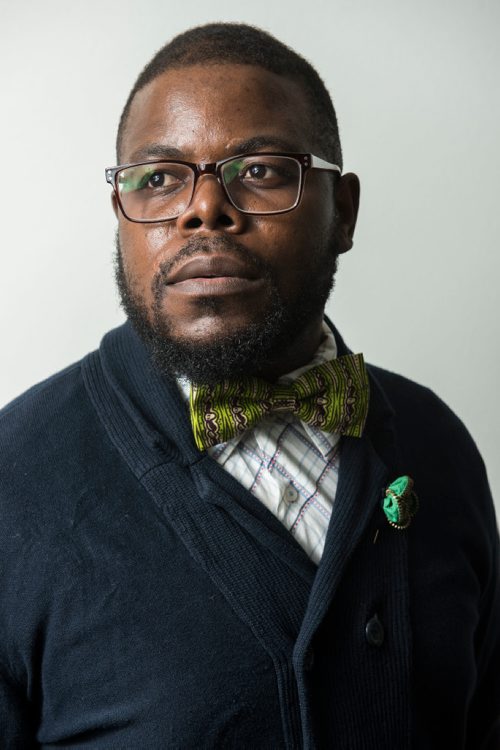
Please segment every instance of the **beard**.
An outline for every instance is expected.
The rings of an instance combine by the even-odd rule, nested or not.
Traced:
[[[149,351],[153,364],[164,375],[171,377],[185,377],[194,383],[214,384],[228,378],[256,374],[269,369],[286,354],[292,344],[308,325],[321,315],[334,284],[338,255],[335,233],[319,247],[311,249],[300,287],[292,298],[285,300],[280,293],[275,274],[271,266],[233,239],[225,235],[212,238],[191,237],[173,259],[162,263],[152,282],[153,305],[149,311],[141,295],[137,293],[133,278],[127,278],[117,230],[116,237],[115,276],[122,306],[129,320]],[[174,336],[172,322],[162,309],[162,303],[166,288],[166,278],[171,268],[181,260],[197,254],[222,250],[229,254],[243,255],[247,263],[251,264],[268,283],[269,293],[267,303],[263,306],[255,320],[240,330],[218,335],[203,343]],[[199,301],[200,312],[217,312],[221,305],[221,300],[215,296],[206,296]]]

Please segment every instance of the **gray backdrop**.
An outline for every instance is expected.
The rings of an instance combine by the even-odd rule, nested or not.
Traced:
[[[499,272],[500,3],[486,0],[313,0],[281,4],[258,0],[251,4],[223,1],[178,3],[165,0],[88,0],[84,2],[57,0],[0,0],[0,41],[2,177],[0,183],[2,258],[0,280],[0,321],[1,333],[0,404],[97,346],[103,333],[123,319],[114,289],[112,262],[114,223],[103,168],[115,164],[114,137],[119,114],[135,77],[154,51],[176,33],[192,25],[213,20],[242,20],[262,26],[298,50],[315,64],[333,94],[339,117],[346,169],[358,172],[362,185],[361,209],[354,250],[343,258],[329,312],[352,348],[363,351],[368,360],[429,385],[463,418],[483,453],[496,497],[500,499],[500,467],[496,457],[500,433],[497,293]]]

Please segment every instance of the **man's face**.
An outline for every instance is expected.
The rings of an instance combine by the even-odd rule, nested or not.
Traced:
[[[212,174],[200,177],[190,206],[175,220],[152,224],[131,223],[119,213],[117,276],[124,306],[132,321],[157,349],[165,341],[164,359],[171,359],[171,369],[197,380],[212,380],[248,369],[272,376],[299,366],[311,356],[319,342],[323,309],[332,283],[337,253],[349,248],[336,230],[332,173],[309,171],[300,205],[288,214],[252,216],[242,214],[229,203],[217,179]],[[192,162],[212,162],[249,151],[318,152],[305,95],[296,83],[258,67],[228,64],[186,67],[167,71],[138,92],[132,104],[123,139],[121,163],[127,163],[171,157]]]

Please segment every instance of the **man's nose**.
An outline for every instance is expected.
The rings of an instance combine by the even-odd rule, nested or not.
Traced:
[[[205,230],[221,230],[232,233],[239,233],[244,231],[247,221],[247,217],[235,208],[229,201],[219,181],[215,175],[204,174],[198,179],[191,202],[184,212],[177,218],[177,226],[181,234],[189,235],[196,231]]]

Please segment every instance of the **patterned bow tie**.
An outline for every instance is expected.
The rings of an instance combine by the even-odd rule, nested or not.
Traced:
[[[362,354],[344,356],[311,368],[290,384],[273,384],[258,378],[247,377],[236,380],[227,380],[213,386],[201,385],[191,385],[190,406],[191,421],[196,445],[201,450],[226,441],[250,428],[269,413],[290,412],[302,420],[323,430],[360,438],[362,434],[368,410],[369,396],[369,384]]]

